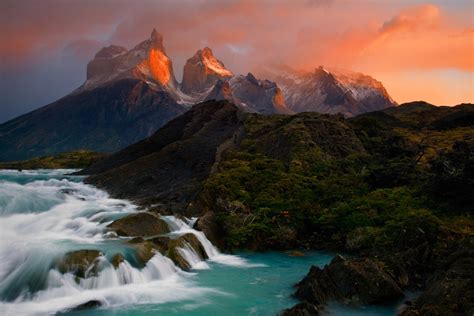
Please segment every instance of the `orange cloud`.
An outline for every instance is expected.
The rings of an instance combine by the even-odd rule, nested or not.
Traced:
[[[36,62],[37,56],[49,56],[64,51],[75,56],[75,51],[87,56],[96,43],[121,45],[130,47],[147,37],[154,26],[164,35],[164,43],[168,54],[172,59],[178,79],[183,64],[197,49],[207,46],[235,73],[246,73],[263,64],[282,63],[298,68],[310,69],[321,65],[336,66],[354,69],[375,76],[382,75],[385,85],[395,87],[393,92],[389,91],[395,99],[404,99],[401,95],[404,80],[400,74],[409,71],[424,71],[428,74],[437,69],[455,69],[473,74],[474,70],[474,21],[469,13],[473,8],[472,1],[462,0],[447,4],[440,0],[434,0],[438,5],[431,4],[411,6],[412,0],[369,1],[309,0],[296,1],[280,0],[269,1],[233,0],[224,1],[206,0],[199,1],[95,0],[52,0],[32,1],[2,0],[0,4],[0,62],[5,61],[10,65]],[[463,89],[458,98],[451,97],[452,103],[467,95]],[[417,99],[428,98],[426,88]],[[37,13],[48,11],[47,15]]]

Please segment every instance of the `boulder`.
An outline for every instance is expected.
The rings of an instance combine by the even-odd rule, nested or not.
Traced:
[[[308,302],[304,301],[295,305],[295,306],[289,309],[284,310],[281,315],[284,316],[315,316],[319,315],[319,313],[318,308],[314,305]]]
[[[187,233],[173,240],[170,240],[169,244],[168,257],[178,266],[185,271],[189,271],[192,267],[190,265],[182,255],[180,251],[178,251],[179,248],[183,248],[187,245],[193,249],[201,260],[204,260],[208,258],[207,254],[204,248],[195,235],[191,233]]]
[[[124,258],[122,254],[120,253],[118,253],[114,255],[111,260],[111,263],[116,270],[119,267],[120,263],[124,262]]]
[[[302,300],[305,300],[315,305],[321,305],[331,300],[335,300],[347,304],[383,304],[396,302],[404,296],[403,292],[395,281],[383,268],[383,264],[372,259],[365,258],[361,259],[346,259],[341,256],[336,256],[329,265],[321,269],[313,265],[308,274],[297,286],[296,297]]]
[[[170,230],[168,224],[162,219],[157,215],[152,213],[146,212],[142,212],[140,213],[132,214],[117,220],[108,225],[109,228],[114,231],[120,236],[138,236],[147,237],[159,235],[168,233]]]
[[[165,255],[167,252],[169,248],[169,244],[171,239],[169,237],[159,236],[161,237],[157,237],[147,240],[152,243],[153,243],[155,249],[157,249],[161,254]]]
[[[98,307],[100,307],[102,304],[103,303],[97,300],[91,300],[76,306],[69,310],[69,312],[77,312],[86,310]]]
[[[67,252],[63,257],[57,264],[57,269],[62,273],[70,273],[74,274],[77,278],[85,278],[93,276],[97,276],[99,269],[99,257],[102,255],[100,251],[96,250],[76,250],[78,251]]]
[[[168,250],[168,244],[170,239],[167,237],[157,237],[147,240],[140,237],[131,239],[128,243],[132,245],[136,252],[135,256],[139,265],[143,267],[157,252],[159,252],[164,255],[166,255]]]

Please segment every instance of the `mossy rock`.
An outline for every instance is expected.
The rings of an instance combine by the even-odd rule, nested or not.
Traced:
[[[180,248],[184,248],[187,244],[194,250],[201,260],[204,260],[208,258],[207,254],[204,248],[195,235],[191,233],[187,233],[173,240],[170,240],[169,243],[168,257],[178,266],[185,271],[189,271],[192,267],[190,265],[178,250]]]
[[[57,264],[57,269],[62,273],[66,273],[70,272],[79,278],[84,278],[93,276],[97,276],[100,268],[99,265],[99,257],[103,254],[97,250],[76,250],[78,251],[67,252],[63,257]]]
[[[170,232],[170,229],[167,223],[157,215],[147,212],[142,212],[140,213],[132,214],[125,217],[117,220],[108,225],[109,228],[114,231],[120,236],[129,236],[127,237],[138,236],[147,237],[165,234]]]

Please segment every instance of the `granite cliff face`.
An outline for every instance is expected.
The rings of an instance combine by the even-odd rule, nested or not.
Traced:
[[[198,50],[192,58],[188,59],[184,67],[183,74],[183,79],[181,84],[181,88],[183,92],[190,94],[198,95],[206,92],[216,84],[219,79],[225,79],[233,77],[233,73],[226,68],[222,62],[215,58],[211,49],[207,47]]]
[[[167,56],[163,44],[163,37],[156,30],[152,30],[151,37],[137,45],[129,51],[123,47],[112,45],[101,49],[87,65],[87,80],[76,92],[80,92],[93,89],[102,85],[125,78],[130,78],[139,79],[147,83],[153,88],[157,90],[167,90],[171,93],[178,85],[174,75],[173,68],[171,59]]]
[[[380,110],[391,107],[396,106],[396,102],[390,97],[386,90],[380,82],[369,76],[359,73],[337,69],[327,69],[321,66],[310,72],[299,72],[289,69],[266,69],[263,73],[278,84],[284,94],[286,105],[292,110],[296,112],[316,112],[332,114],[340,113],[349,117],[368,112]]]

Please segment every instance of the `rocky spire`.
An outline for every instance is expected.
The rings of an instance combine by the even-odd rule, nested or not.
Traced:
[[[212,51],[209,47],[206,47],[197,51],[194,56],[188,59],[184,67],[183,73],[182,90],[187,93],[200,93],[205,91],[214,85],[220,79],[229,78],[233,76],[232,72],[225,68],[224,64],[215,57]]]
[[[156,48],[161,50],[164,51],[163,40],[163,36],[158,32],[157,32],[155,28],[152,31],[150,38],[150,43],[153,48]]]

